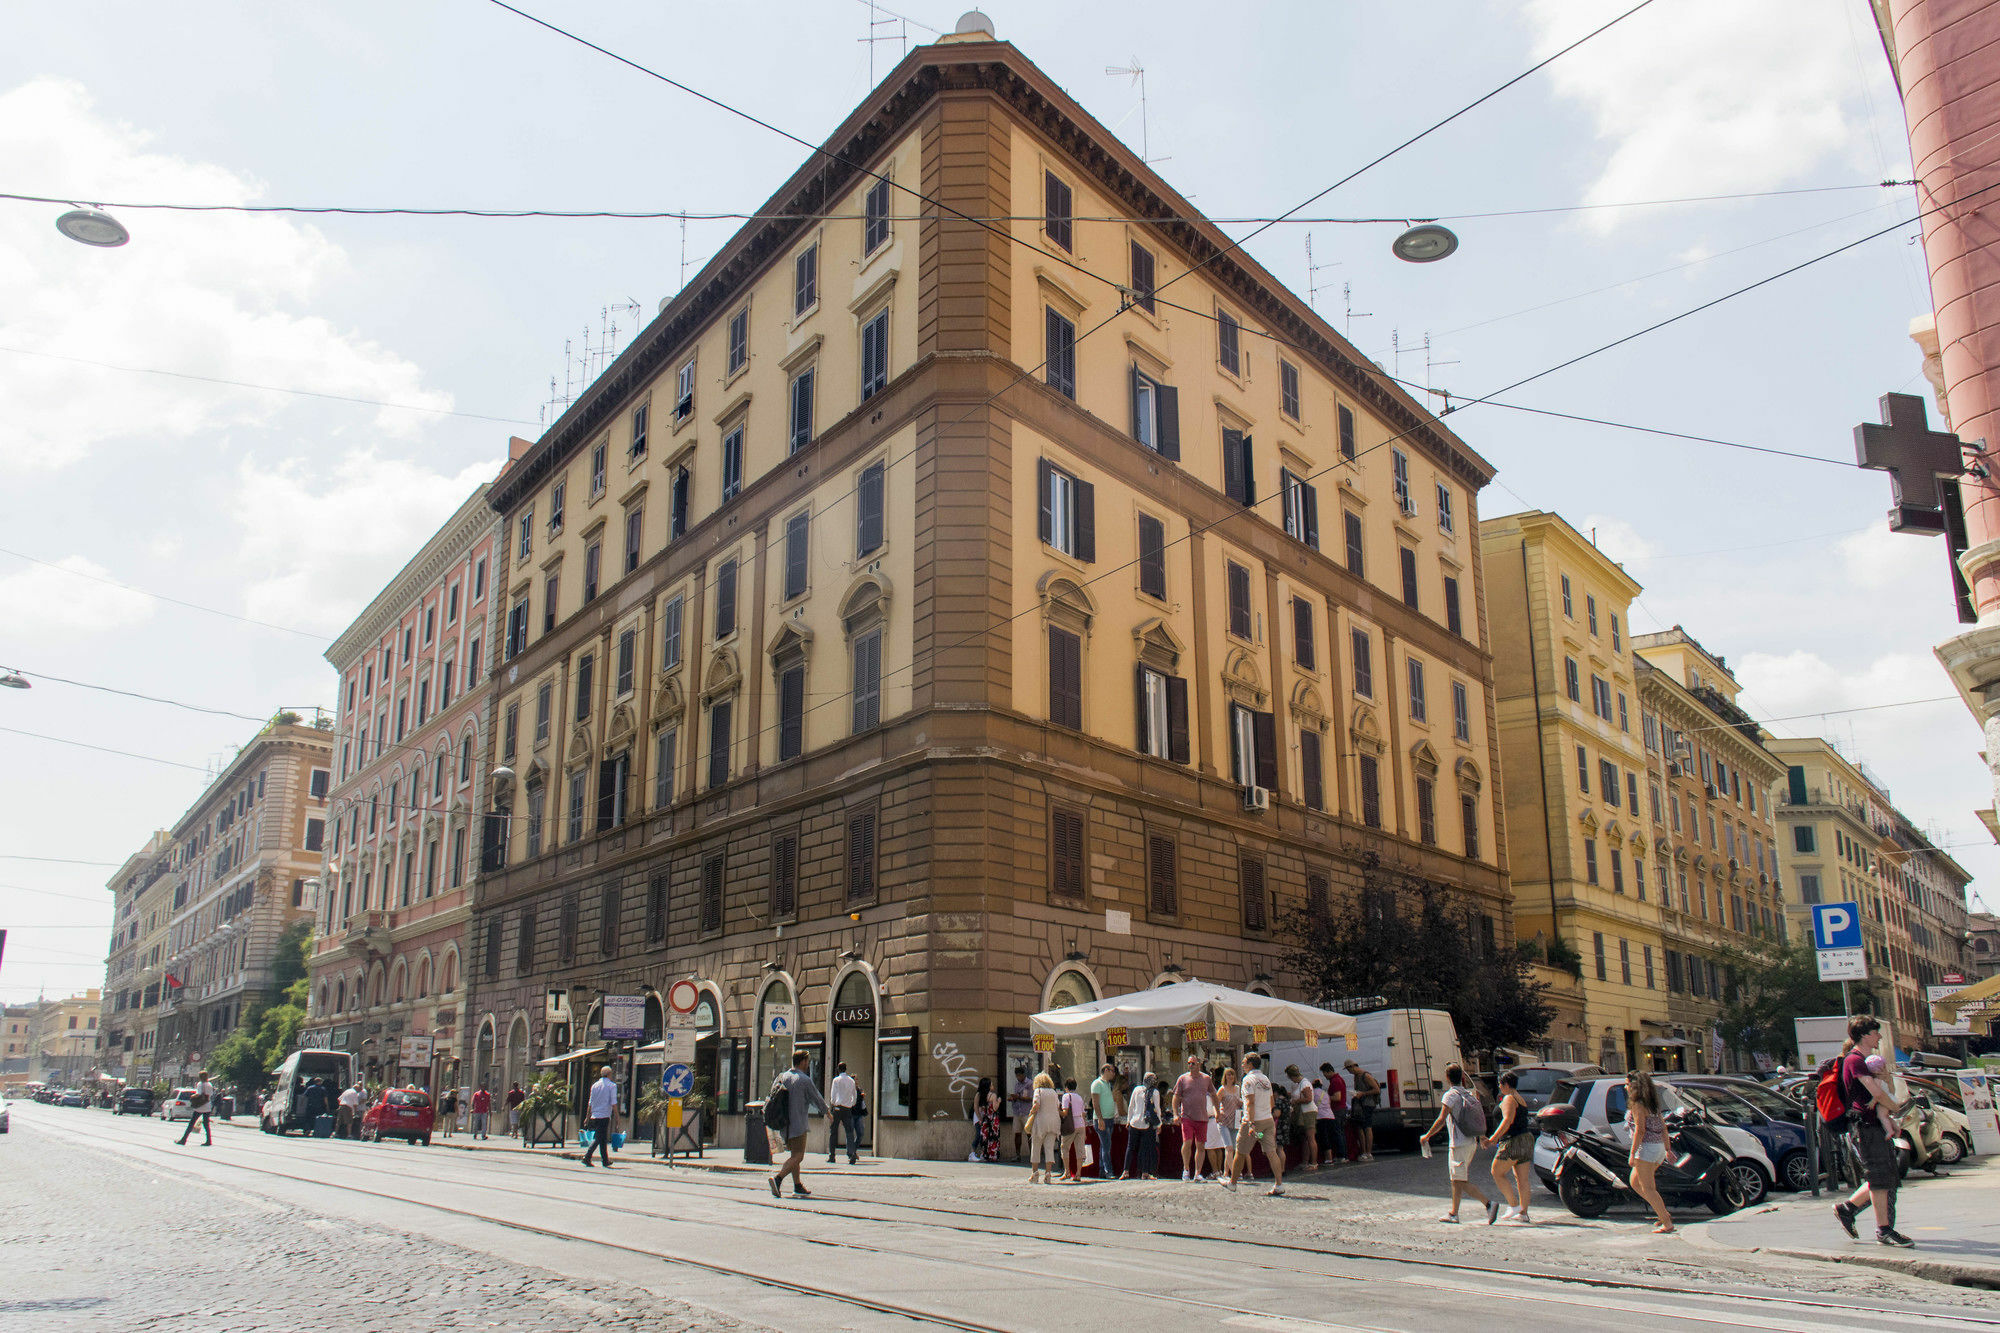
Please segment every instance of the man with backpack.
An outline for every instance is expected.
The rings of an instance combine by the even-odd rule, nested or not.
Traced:
[[[1864,1183],[1848,1199],[1833,1205],[1836,1218],[1851,1239],[1859,1239],[1856,1222],[1863,1205],[1872,1203],[1878,1244],[1910,1249],[1914,1242],[1895,1229],[1896,1197],[1901,1173],[1895,1144],[1875,1113],[1877,1106],[1893,1111],[1896,1103],[1888,1087],[1868,1071],[1867,1062],[1881,1042],[1880,1021],[1869,1015],[1855,1015],[1849,1020],[1847,1045],[1841,1057],[1822,1072],[1814,1096],[1825,1128],[1836,1134],[1845,1133],[1861,1166]]]
[[[1449,1088],[1445,1092],[1439,1116],[1419,1141],[1427,1143],[1441,1130],[1447,1130],[1451,1192],[1450,1209],[1439,1221],[1457,1224],[1461,1198],[1468,1195],[1478,1200],[1486,1210],[1488,1226],[1497,1220],[1499,1205],[1471,1183],[1471,1170],[1481,1139],[1486,1132],[1486,1116],[1477,1096],[1465,1085],[1464,1071],[1456,1062],[1446,1065],[1445,1073]]]

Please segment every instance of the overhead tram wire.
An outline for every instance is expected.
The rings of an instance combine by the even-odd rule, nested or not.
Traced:
[[[0,732],[22,736],[54,743],[69,745],[98,752],[206,773],[207,769],[200,765],[106,747],[69,738],[53,736],[0,725]],[[51,858],[19,858],[24,859],[55,859]]]
[[[259,716],[188,703],[177,700],[73,680],[16,665],[11,668],[39,682],[44,681],[59,683],[78,688],[103,692],[143,701],[157,703],[195,712],[264,723],[271,720],[270,716]]]
[[[310,638],[322,643],[331,642],[337,635],[277,624],[190,602],[161,593],[88,573],[51,561],[0,546],[0,555],[7,555],[69,575],[189,609],[244,623]]]
[[[92,195],[94,207],[131,211],[317,216],[470,218],[491,220],[732,221],[796,220],[821,222],[866,220],[866,214],[679,210],[565,209],[338,205],[237,204],[100,199]],[[1148,223],[1203,221],[1220,226],[1285,222],[1298,225],[1406,225],[1412,222],[1446,222],[1667,206],[1903,187],[1915,182],[1887,181],[1685,197],[1453,213],[1416,210],[1391,215],[1351,217],[1286,215],[1230,216],[1185,215],[1075,214],[1073,222]],[[0,200],[68,206],[73,202],[71,197],[0,191]],[[990,223],[1041,222],[1046,215],[961,215],[962,220]],[[938,214],[890,214],[890,222],[934,220]]]
[[[123,862],[103,862],[70,858],[33,856],[21,854],[0,853],[0,860],[14,860],[56,864],[67,864],[114,868],[121,866]]]

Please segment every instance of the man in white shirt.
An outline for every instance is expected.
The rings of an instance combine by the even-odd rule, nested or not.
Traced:
[[[338,1097],[336,1117],[336,1136],[342,1138],[359,1138],[359,1123],[363,1098],[358,1084],[344,1089]]]
[[[603,1166],[609,1170],[613,1164],[610,1156],[612,1124],[619,1106],[619,1087],[612,1077],[612,1067],[607,1065],[600,1068],[600,1078],[590,1087],[588,1099],[589,1117],[587,1127],[594,1135],[582,1162],[587,1167],[592,1166],[592,1154],[601,1150]]]
[[[850,1165],[858,1163],[858,1086],[841,1061],[828,1090],[833,1114],[829,1117],[828,1140],[828,1163],[834,1163],[839,1142],[844,1136]]]
[[[178,1144],[185,1147],[198,1119],[204,1132],[204,1146],[212,1146],[212,1134],[210,1123],[215,1097],[215,1090],[208,1077],[208,1071],[204,1070],[199,1072],[193,1095],[190,1100],[190,1112],[187,1125]]]
[[[1273,1105],[1273,1088],[1270,1077],[1262,1071],[1262,1058],[1256,1051],[1244,1055],[1245,1076],[1242,1085],[1241,1125],[1238,1131],[1228,1179],[1224,1183],[1227,1189],[1235,1190],[1240,1176],[1245,1170],[1254,1173],[1250,1157],[1253,1146],[1260,1140],[1275,1180],[1268,1194],[1283,1197],[1283,1152],[1278,1146]]]

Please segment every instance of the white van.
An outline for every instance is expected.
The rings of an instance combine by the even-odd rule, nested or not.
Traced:
[[[1380,1133],[1407,1128],[1419,1133],[1435,1120],[1445,1087],[1445,1066],[1463,1061],[1454,1023],[1448,1012],[1431,1009],[1386,1009],[1355,1015],[1359,1048],[1350,1053],[1341,1039],[1327,1039],[1312,1047],[1291,1043],[1267,1047],[1266,1069],[1279,1079],[1288,1065],[1296,1065],[1307,1080],[1318,1077],[1320,1064],[1330,1063],[1347,1078],[1343,1065],[1351,1057],[1383,1086],[1372,1125]],[[1355,1092],[1349,1078],[1350,1099]]]
[[[282,1134],[288,1130],[297,1129],[310,1133],[313,1127],[305,1118],[303,1096],[307,1081],[317,1077],[330,1088],[326,1114],[333,1114],[333,1107],[341,1090],[354,1084],[353,1057],[350,1053],[324,1050],[303,1050],[292,1053],[273,1074],[273,1087],[264,1105],[260,1123],[265,1132]]]

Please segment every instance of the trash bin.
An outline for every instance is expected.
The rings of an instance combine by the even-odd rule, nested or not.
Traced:
[[[215,1106],[215,1113],[225,1120],[233,1118],[235,1107],[235,1098],[224,1095],[217,1098]]]
[[[743,1153],[745,1162],[755,1164],[770,1164],[772,1160],[764,1115],[766,1104],[762,1102],[749,1102],[745,1106],[744,1125],[745,1135]]]

